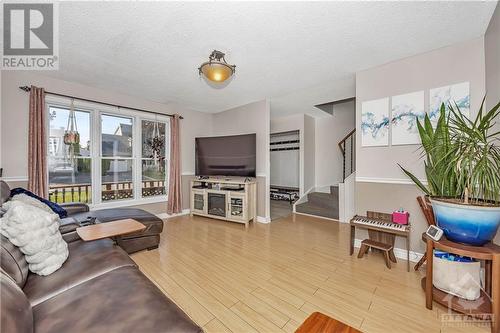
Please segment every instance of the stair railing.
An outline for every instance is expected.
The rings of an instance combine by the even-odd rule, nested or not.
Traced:
[[[346,135],[338,144],[339,147],[342,153],[343,158],[342,162],[343,170],[343,180],[355,171],[355,135],[356,129],[354,129]]]

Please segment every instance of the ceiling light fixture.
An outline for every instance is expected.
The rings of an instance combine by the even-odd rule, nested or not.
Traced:
[[[235,73],[235,65],[231,65],[227,63],[224,57],[225,53],[215,50],[209,55],[209,61],[205,62],[198,68],[199,72],[199,75],[204,75],[208,80],[219,83],[226,81],[229,78]]]

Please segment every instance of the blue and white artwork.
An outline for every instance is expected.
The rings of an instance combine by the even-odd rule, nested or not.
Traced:
[[[470,86],[469,81],[457,84],[435,88],[430,90],[429,117],[434,127],[437,123],[439,117],[441,104],[445,103],[447,111],[450,101],[453,105],[457,104],[462,114],[469,118],[470,114]]]
[[[417,118],[421,121],[425,118],[424,101],[424,91],[415,92],[392,97],[391,120],[391,141],[392,145],[401,145],[420,144],[420,138],[417,125]]]
[[[387,146],[389,142],[388,136],[389,122],[389,98],[384,98],[382,99],[367,101],[362,103],[361,131],[362,141],[362,146],[366,147],[369,146]]]

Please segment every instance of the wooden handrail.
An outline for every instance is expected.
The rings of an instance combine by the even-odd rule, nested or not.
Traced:
[[[343,142],[344,144],[345,142],[349,137],[355,133],[356,129],[355,128],[347,134],[338,144],[338,145],[342,152],[343,153],[345,152],[343,147],[342,146]]]

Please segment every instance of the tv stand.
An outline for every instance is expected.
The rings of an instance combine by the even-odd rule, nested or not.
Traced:
[[[192,180],[190,185],[190,208],[191,214],[245,224],[248,228],[248,223],[256,218],[256,207],[257,185],[256,181],[249,178],[235,177],[222,177],[205,177]]]

